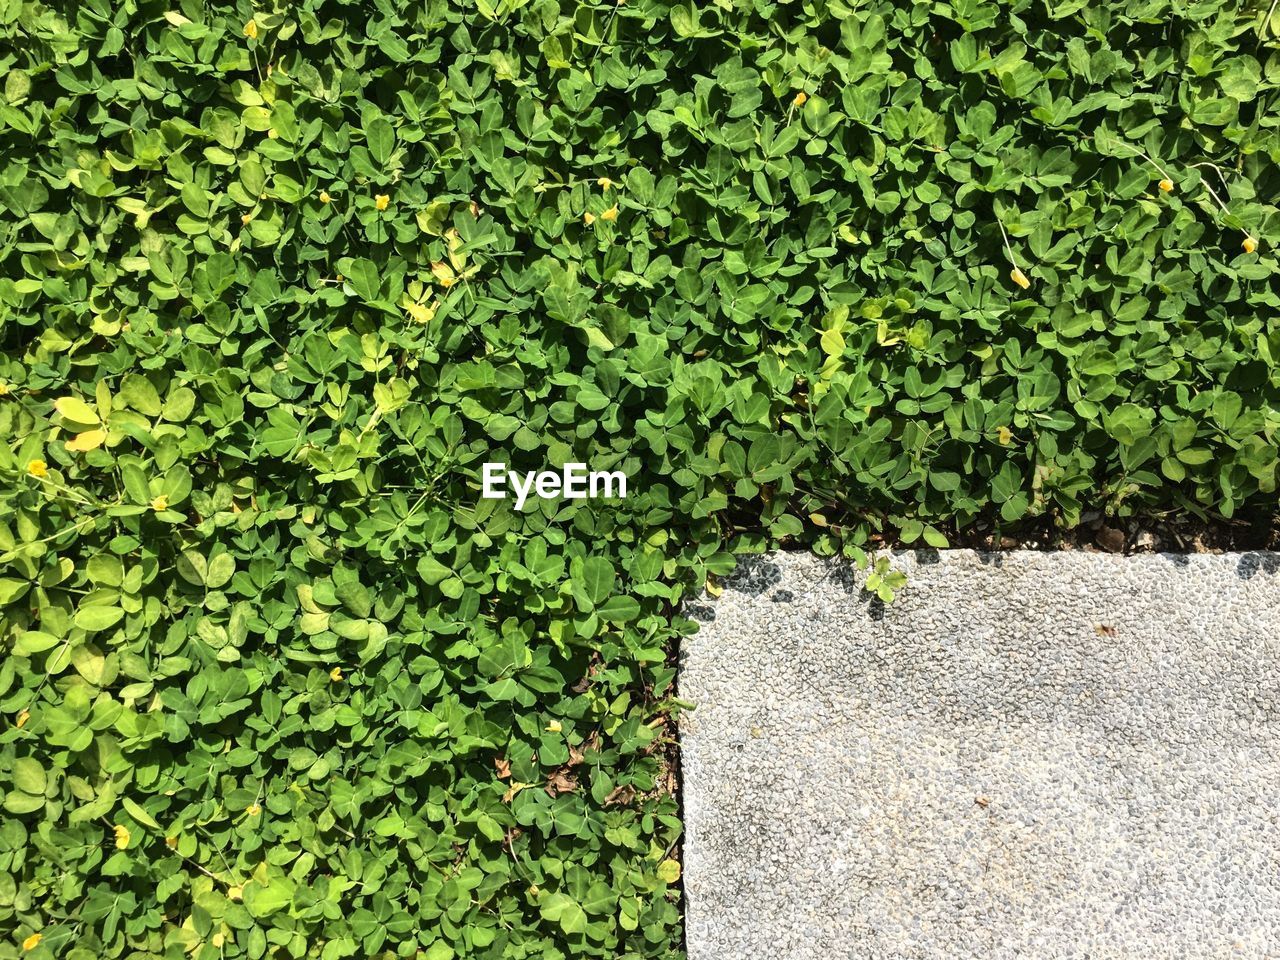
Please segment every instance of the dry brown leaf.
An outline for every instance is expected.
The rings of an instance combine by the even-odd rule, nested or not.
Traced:
[[[503,799],[504,803],[510,803],[515,795],[532,784],[517,782],[512,782],[504,794]]]
[[[636,795],[636,791],[634,787],[629,785],[619,785],[609,792],[604,801],[604,806],[608,807],[614,804],[628,805],[633,801]]]
[[[578,783],[564,767],[553,773],[548,779],[546,787],[549,795],[553,798],[561,794],[572,792],[578,788]]]

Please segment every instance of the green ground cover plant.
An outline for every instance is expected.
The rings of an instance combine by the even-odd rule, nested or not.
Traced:
[[[732,569],[735,555],[786,543],[858,557],[877,531],[934,547],[978,517],[1075,525],[1083,514],[1242,516],[1274,503],[1280,409],[1278,49],[1275,5],[1225,2],[663,2],[279,3],[0,0],[0,650],[0,958],[673,958],[682,954],[672,714],[679,603]],[[630,477],[627,500],[533,500],[524,511],[479,496],[480,465],[494,459],[526,471],[578,461]]]

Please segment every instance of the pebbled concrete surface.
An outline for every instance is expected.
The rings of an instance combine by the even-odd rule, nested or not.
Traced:
[[[1269,554],[1121,557],[1102,553],[895,554],[911,583],[888,608],[867,600],[850,566],[801,554],[775,554],[747,562],[719,599],[692,607],[702,629],[683,643],[679,694],[699,705],[681,718],[688,960],[871,960],[1280,958],[1280,556]]]

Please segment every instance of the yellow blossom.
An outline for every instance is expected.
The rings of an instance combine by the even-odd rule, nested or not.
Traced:
[[[261,812],[261,806],[256,802],[246,806],[246,812],[251,816],[258,816]]]
[[[432,274],[441,285],[446,288],[451,287],[458,279],[450,265],[442,261],[434,261],[431,265]]]
[[[242,216],[241,220],[243,225],[247,225],[252,219],[252,213],[247,213]]]
[[[604,190],[609,190],[614,186],[613,181],[607,177],[602,177],[597,179],[597,185],[601,187]]]
[[[16,720],[16,725],[19,729],[23,728],[29,719],[31,713],[25,708],[18,713]]]
[[[1001,445],[1008,445],[1012,438],[1012,431],[1006,426],[1000,426],[998,429],[998,440]]]
[[[178,842],[178,838],[175,836],[168,836],[165,840],[167,846],[171,849],[176,849]]]
[[[331,201],[331,197],[327,191],[322,190],[319,195],[320,202],[327,204]]]
[[[30,951],[35,949],[41,942],[43,938],[42,933],[34,933],[23,940],[22,947],[24,951]]]
[[[115,845],[117,849],[127,849],[130,843],[131,835],[128,829],[121,825],[114,825]]]
[[[1257,248],[1257,241],[1251,236],[1246,236],[1242,243],[1242,247],[1245,253],[1254,253]]]
[[[1169,193],[1174,191],[1174,185],[1171,179],[1165,177],[1159,181],[1159,189],[1164,192]]]
[[[556,720],[551,720],[547,725],[547,732],[557,733],[562,731],[562,724]]]
[[[1010,276],[1013,281],[1021,288],[1026,289],[1030,287],[1030,282],[1024,273],[1018,267],[1014,267],[1011,271]]]
[[[375,205],[378,211],[384,211],[388,208],[390,199],[388,195],[380,194],[375,196]]]
[[[245,36],[251,39],[256,39],[258,35],[259,29],[255,19],[250,19],[244,26],[243,31]]]
[[[154,511],[159,512],[168,509],[168,501],[166,495],[160,495],[151,500],[151,507]]]
[[[9,394],[11,389],[9,384],[5,382],[0,381],[0,396],[5,396]]]
[[[619,210],[617,204],[602,212],[601,219],[610,222],[616,221]]]
[[[596,218],[590,211],[584,213],[583,222],[587,225],[593,224]]]
[[[410,316],[418,323],[426,323],[433,319],[435,314],[435,307],[410,301],[405,307]]]
[[[343,679],[343,674],[340,667],[334,667],[330,672],[330,679],[334,682],[341,682]]]
[[[801,107],[806,103],[808,98],[806,93],[804,91],[800,91],[795,96],[793,102],[796,107]]]
[[[48,466],[46,462],[40,459],[36,459],[29,462],[27,468],[29,475],[38,478],[43,478],[47,476],[48,470]]]

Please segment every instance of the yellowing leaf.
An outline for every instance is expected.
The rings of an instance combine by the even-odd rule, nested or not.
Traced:
[[[681,865],[675,860],[669,858],[661,862],[658,867],[657,872],[659,878],[668,884],[672,884],[678,881],[681,875]]]
[[[456,229],[451,229],[445,233],[448,246],[448,254],[450,263],[454,270],[460,273],[465,269],[467,257],[461,250],[463,243]]]
[[[54,405],[55,411],[66,420],[80,424],[95,425],[99,423],[100,419],[96,411],[84,401],[75,397],[64,397],[55,401]]]
[[[86,452],[100,447],[105,441],[107,434],[104,429],[93,429],[79,434],[72,439],[65,442],[66,450],[73,452]]]

